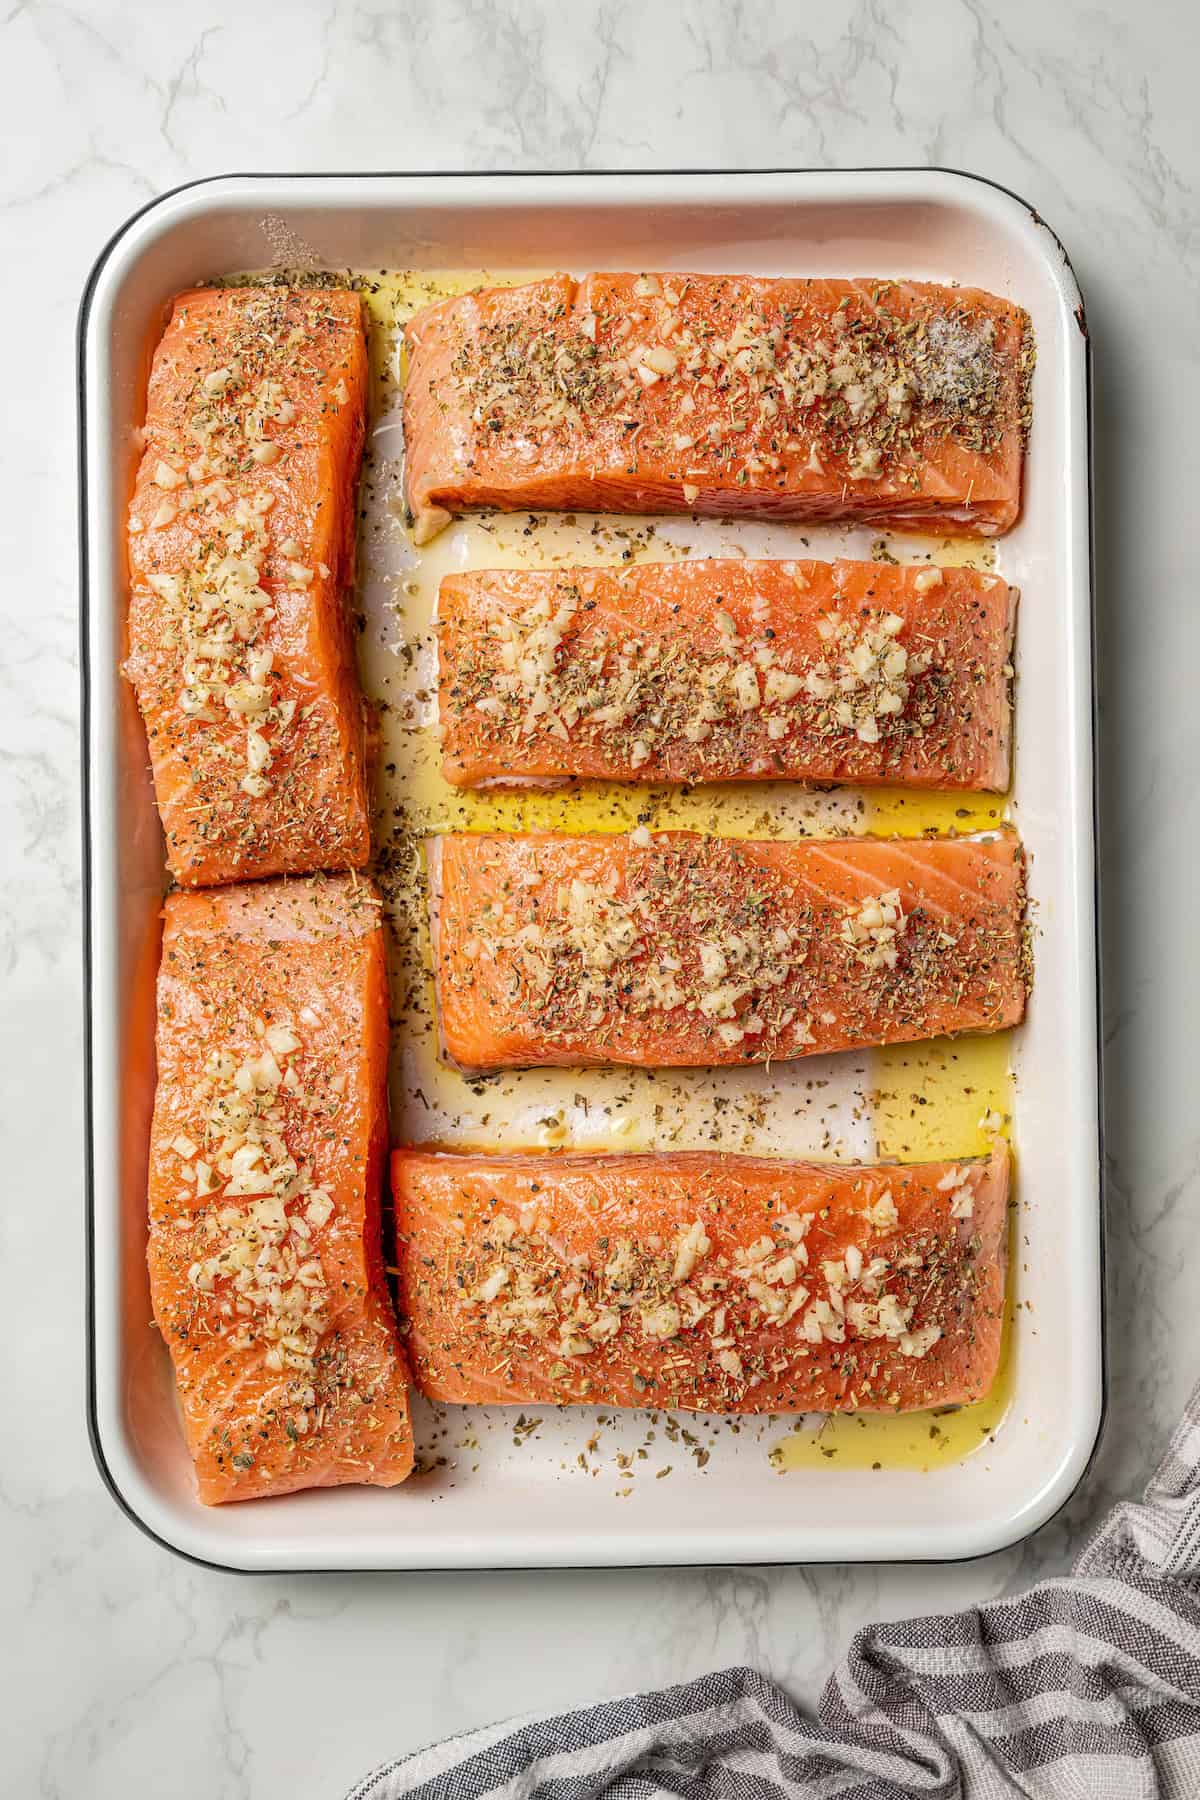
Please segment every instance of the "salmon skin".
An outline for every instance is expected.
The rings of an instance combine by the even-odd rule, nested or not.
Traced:
[[[1003,791],[1009,782],[1011,657],[1016,595],[1002,579],[963,568],[904,567],[857,561],[704,561],[552,571],[488,570],[449,575],[441,583],[438,606],[439,698],[444,774],[455,787],[549,785],[573,778],[682,783],[774,779]]]
[[[1001,1146],[989,1159],[907,1166],[820,1165],[704,1152],[645,1156],[538,1153],[497,1157],[404,1150],[393,1154],[392,1178],[401,1243],[401,1287],[415,1380],[431,1399],[453,1403],[647,1406],[718,1412],[900,1411],[977,1401],[993,1384],[1001,1350],[1006,1253],[1007,1151]]]
[[[904,281],[596,273],[579,282],[562,273],[521,287],[484,289],[425,308],[405,328],[409,365],[405,404],[407,491],[418,543],[435,534],[453,515],[483,507],[573,509],[811,520],[845,519],[990,536],[1009,530],[1019,516],[1033,355],[1031,324],[1023,309],[979,290]]]
[[[367,360],[361,301],[352,291],[272,288],[203,289],[180,296],[152,362],[142,456],[129,514],[130,593],[126,672],[145,721],[170,870],[180,885],[207,885],[257,876],[363,866],[370,852],[367,736],[345,592],[353,580],[357,480],[363,439]]]
[[[380,1197],[386,1148],[387,994],[379,897],[369,883],[345,876],[234,886],[168,898],[158,990],[158,1081],[150,1142],[148,1255],[155,1319],[172,1356],[200,1498],[208,1505],[348,1482],[394,1485],[410,1473],[413,1457],[407,1370],[386,1288],[380,1245]]]
[[[443,1047],[458,1067],[474,1071],[538,1065],[712,1066],[749,1064],[969,1031],[993,1031],[1019,1022],[1026,998],[1027,960],[1023,931],[1024,867],[1020,842],[1010,828],[966,838],[755,842],[640,830],[632,835],[448,835],[429,845],[438,1008]]]

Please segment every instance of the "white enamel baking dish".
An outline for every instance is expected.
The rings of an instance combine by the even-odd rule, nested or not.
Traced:
[[[85,830],[89,1054],[90,1427],[99,1466],[116,1499],[146,1531],[187,1557],[243,1571],[964,1558],[1014,1543],[1049,1518],[1074,1490],[1094,1449],[1103,1409],[1097,953],[1094,877],[1088,347],[1079,294],[1061,244],[1026,204],[990,183],[945,170],[729,174],[233,177],[194,185],[156,201],[126,224],[99,259],[84,297],[80,326]],[[1025,515],[1001,547],[1001,570],[1022,589],[1013,813],[1029,851],[1038,934],[1035,992],[1027,1024],[1015,1036],[1019,1294],[1013,1409],[989,1452],[924,1473],[900,1469],[772,1473],[759,1436],[727,1440],[702,1473],[647,1483],[618,1501],[611,1480],[562,1480],[563,1454],[587,1426],[569,1417],[519,1455],[494,1428],[474,1473],[393,1490],[341,1489],[210,1511],[195,1502],[163,1347],[150,1329],[144,1258],[144,1173],[152,1084],[153,989],[164,865],[140,724],[118,671],[123,615],[122,517],[150,353],[168,296],[215,273],[274,264],[435,270],[657,267],[781,273],[904,275],[973,283],[1019,300],[1033,315],[1039,354]]]

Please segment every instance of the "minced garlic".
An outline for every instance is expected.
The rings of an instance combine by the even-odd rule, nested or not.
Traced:
[[[895,613],[828,613],[818,625],[822,645],[816,654],[785,653],[766,613],[760,626],[742,632],[723,609],[715,613],[716,643],[688,634],[663,638],[623,628],[595,611],[586,583],[563,580],[554,593],[520,610],[497,606],[487,621],[482,654],[465,648],[455,666],[450,703],[459,714],[474,714],[492,738],[522,746],[539,737],[593,743],[634,771],[657,759],[679,759],[681,744],[697,746],[699,763],[746,758],[760,733],[770,746],[788,740],[853,738],[867,746],[920,732],[928,725],[941,671],[931,647],[916,648],[901,641],[905,622]],[[913,686],[928,675],[935,687],[918,702]]]
[[[538,905],[531,913],[517,903],[499,900],[489,903],[476,918],[467,957],[510,958],[520,984],[547,1031],[599,1027],[616,1001],[624,1012],[667,1013],[680,1009],[712,1024],[715,1033],[730,1046],[781,1027],[789,1028],[796,1044],[812,1042],[811,1025],[781,999],[791,975],[808,957],[806,933],[783,914],[768,917],[762,908],[746,904],[743,916],[729,906],[722,890],[706,888],[703,868],[693,867],[679,895],[680,917],[662,906],[656,847],[649,843],[637,851],[648,858],[645,882],[635,876],[627,892],[619,892],[615,874],[604,886],[578,877],[551,891],[552,906]],[[572,969],[571,982],[562,981],[564,965]]]
[[[966,1165],[951,1166],[938,1182],[938,1189],[951,1195],[951,1216],[956,1219],[970,1219],[974,1214],[975,1195],[979,1172],[977,1167]]]
[[[315,1351],[328,1325],[332,1296],[314,1237],[332,1218],[335,1206],[329,1194],[316,1183],[309,1163],[290,1154],[284,1135],[288,1108],[310,1109],[291,1059],[303,1048],[292,1027],[277,1022],[264,1030],[261,1049],[247,1056],[221,1049],[208,1056],[201,1085],[205,1111],[202,1145],[181,1134],[170,1145],[180,1162],[180,1178],[214,1201],[195,1217],[201,1252],[187,1269],[187,1279],[197,1294],[210,1298],[213,1329],[228,1337],[235,1348],[263,1344],[266,1367],[312,1376]]]
[[[943,1335],[937,1318],[914,1322],[919,1297],[941,1292],[948,1276],[940,1241],[922,1232],[895,1261],[872,1253],[853,1237],[813,1272],[804,1249],[818,1215],[775,1212],[768,1204],[762,1234],[750,1241],[722,1242],[704,1213],[667,1231],[600,1236],[578,1252],[533,1198],[515,1212],[484,1210],[466,1233],[459,1260],[446,1267],[442,1294],[494,1340],[499,1364],[514,1355],[547,1356],[553,1379],[588,1383],[590,1363],[601,1351],[643,1367],[699,1371],[735,1400],[816,1347],[885,1343],[906,1359],[924,1358]],[[895,1204],[886,1189],[866,1209],[867,1219],[895,1220]]]
[[[543,440],[607,419],[628,436],[632,469],[644,453],[676,464],[686,505],[698,495],[697,476],[714,472],[724,485],[759,480],[786,483],[789,457],[798,473],[825,474],[831,458],[839,458],[847,481],[874,481],[899,467],[902,477],[927,442],[949,439],[986,454],[1018,418],[1025,381],[1022,352],[999,348],[993,317],[938,293],[894,311],[892,286],[858,286],[832,314],[823,302],[805,303],[804,289],[772,291],[732,278],[695,278],[670,289],[657,276],[642,276],[608,301],[593,289],[588,306],[564,307],[556,290],[540,309],[486,315],[463,333],[450,372],[485,453],[493,446],[532,458]],[[700,405],[706,421],[695,429],[677,429]]]
[[[183,527],[190,547],[181,568],[149,568],[144,579],[164,604],[164,638],[180,648],[183,680],[176,703],[186,719],[202,727],[228,720],[248,722],[238,778],[242,792],[256,800],[269,793],[278,745],[294,723],[297,702],[281,697],[279,674],[260,642],[276,611],[264,582],[272,552],[268,520],[275,496],[267,486],[247,486],[246,471],[273,468],[285,454],[284,444],[271,431],[291,425],[298,411],[283,382],[274,376],[251,377],[246,371],[270,345],[274,302],[269,292],[245,308],[235,335],[247,348],[196,380],[185,419],[173,436],[170,451],[156,460],[153,481],[169,494],[149,519],[150,532]],[[290,586],[306,587],[314,577],[300,558],[302,546],[289,538],[290,561],[284,572]],[[230,754],[224,742],[212,741],[206,753],[223,758]]]
[[[872,972],[883,969],[894,970],[898,962],[898,945],[904,934],[907,922],[899,890],[890,890],[877,895],[870,895],[849,906],[841,927],[841,939],[862,967]]]

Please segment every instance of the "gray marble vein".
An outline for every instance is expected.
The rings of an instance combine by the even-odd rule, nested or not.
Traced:
[[[851,0],[839,7],[730,0],[442,0],[295,0],[285,9],[256,0],[16,0],[0,18],[6,430],[1,436],[4,655],[0,656],[1,1064],[6,1074],[6,1197],[0,1212],[0,1321],[10,1348],[0,1389],[0,1584],[4,1597],[0,1787],[16,1797],[335,1795],[376,1758],[507,1712],[690,1675],[714,1663],[750,1659],[810,1699],[853,1630],[876,1616],[966,1604],[1062,1568],[1104,1505],[1138,1486],[1200,1365],[1195,1265],[1200,1146],[1194,1067],[1199,980],[1195,847],[1200,824],[1195,420],[1200,416],[1200,142],[1196,130],[1197,11],[1183,0],[896,0]],[[171,1561],[131,1528],[99,1486],[83,1433],[81,1145],[72,330],[79,289],[99,245],[132,209],[163,188],[223,169],[754,167],[928,162],[982,171],[1032,199],[1072,249],[1095,343],[1110,1242],[1111,1395],[1108,1429],[1090,1477],[1063,1514],[1025,1546],[964,1567],[237,1580]]]

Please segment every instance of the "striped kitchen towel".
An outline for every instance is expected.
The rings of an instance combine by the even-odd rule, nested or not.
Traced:
[[[665,1691],[626,1696],[558,1715],[522,1718],[463,1735],[391,1762],[358,1784],[349,1800],[574,1800],[648,1800],[661,1794],[699,1800],[1020,1800],[1200,1800],[1200,1387],[1141,1503],[1119,1505],[1077,1561],[1072,1577],[1043,1582],[1023,1596],[955,1614],[933,1615],[862,1631],[824,1689],[816,1720],[805,1715],[777,1688],[751,1669],[729,1669]]]

